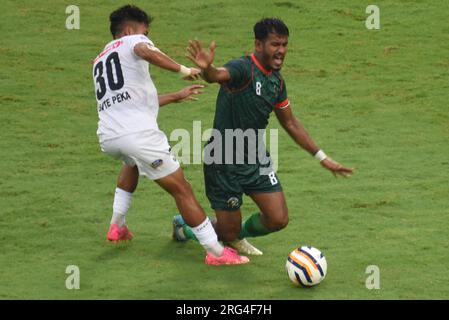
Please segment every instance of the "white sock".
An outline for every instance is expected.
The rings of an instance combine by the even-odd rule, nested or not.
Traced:
[[[117,187],[115,191],[115,194],[113,206],[113,213],[111,221],[111,224],[116,224],[120,227],[124,226],[125,224],[125,217],[127,213],[131,203],[132,197],[132,193],[126,191]]]
[[[191,229],[200,243],[206,251],[210,252],[216,256],[221,256],[224,249],[222,245],[218,242],[218,238],[216,233],[208,217],[201,223],[201,224],[195,227],[191,227]]]

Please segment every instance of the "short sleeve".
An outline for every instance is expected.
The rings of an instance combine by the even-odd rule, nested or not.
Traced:
[[[146,43],[151,47],[155,47],[154,43],[146,36],[144,35],[133,35],[128,37],[130,38],[128,39],[129,43],[129,49],[130,47],[132,51],[134,54],[134,46],[140,43]]]
[[[290,104],[287,94],[287,89],[284,81],[282,79],[281,84],[281,89],[276,103],[274,107],[276,109],[283,109],[287,108]]]
[[[231,87],[236,88],[240,87],[249,81],[251,76],[250,64],[248,62],[245,58],[240,58],[238,59],[232,60],[223,66],[223,67],[227,69],[230,74],[231,78],[226,84]]]

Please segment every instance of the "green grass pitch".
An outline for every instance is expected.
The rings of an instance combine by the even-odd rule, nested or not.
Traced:
[[[289,50],[283,71],[293,109],[317,142],[331,157],[358,170],[351,179],[336,179],[308,155],[297,147],[284,131],[279,130],[279,172],[289,206],[290,222],[286,230],[252,241],[266,253],[242,267],[205,267],[203,251],[197,243],[176,243],[171,240],[171,219],[176,210],[174,201],[153,183],[142,178],[126,221],[136,236],[132,243],[116,245],[106,242],[106,237],[119,163],[101,153],[96,136],[97,116],[90,62],[110,40],[108,14],[125,2],[79,0],[80,30],[65,29],[67,1],[21,1],[4,0],[1,13],[0,72],[0,299],[449,299],[449,208],[449,56],[448,5],[435,1],[374,1],[380,8],[380,30],[368,30],[365,25],[367,2],[355,1],[203,1],[135,1],[155,17],[150,36],[160,48],[182,63],[191,65],[184,55],[188,40],[196,37],[206,42],[217,40],[217,66],[253,50],[252,25],[263,16],[280,16],[290,28]],[[304,243],[323,250],[328,262],[328,275],[322,284],[311,289],[296,288],[290,282],[284,269],[286,257],[291,250]],[[172,105],[162,108],[159,117],[160,128],[168,134],[176,128],[192,129],[192,122],[201,120],[203,130],[212,126],[217,85],[209,85],[198,102]],[[183,165],[185,173],[203,207],[212,215],[204,192],[202,165]],[[187,84],[174,74],[152,68],[152,76],[161,93],[178,89]],[[67,265],[77,265],[80,270],[80,290],[68,290],[65,285]],[[380,290],[368,290],[365,286],[368,265],[377,265],[380,270]],[[242,212],[246,216],[258,210],[246,196]],[[269,128],[281,128],[273,115]]]

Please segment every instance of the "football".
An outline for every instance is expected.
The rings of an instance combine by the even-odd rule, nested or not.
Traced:
[[[298,286],[310,287],[318,284],[325,278],[327,271],[327,262],[325,257],[321,251],[311,246],[301,246],[291,252],[288,256],[286,263],[286,270],[291,281]]]

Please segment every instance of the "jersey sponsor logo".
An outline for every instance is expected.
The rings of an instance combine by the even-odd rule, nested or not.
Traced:
[[[156,160],[151,163],[151,167],[154,169],[158,168],[159,167],[163,164],[163,160],[162,159],[158,159]]]
[[[120,40],[118,41],[117,41],[107,47],[98,55],[94,61],[94,64],[105,55],[112,50],[116,49],[117,48],[124,43],[122,42],[124,41]]]

